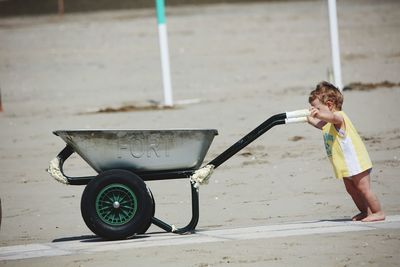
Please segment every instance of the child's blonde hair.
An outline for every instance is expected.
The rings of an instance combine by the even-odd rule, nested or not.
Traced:
[[[323,81],[318,84],[317,85],[315,89],[310,93],[309,99],[309,103],[313,102],[315,99],[319,99],[319,100],[322,104],[326,105],[328,101],[331,101],[335,107],[335,109],[339,111],[342,110],[343,100],[343,96],[339,89],[330,83],[325,81]]]

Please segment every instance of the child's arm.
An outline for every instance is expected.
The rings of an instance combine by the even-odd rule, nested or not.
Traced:
[[[339,114],[338,113],[324,110],[319,110],[313,107],[311,107],[310,111],[310,115],[308,118],[309,123],[314,126],[320,129],[327,123],[331,123],[335,125],[336,127],[341,128],[342,125],[344,121],[343,117]]]
[[[320,120],[314,117],[311,117],[311,115],[309,116],[307,116],[307,120],[309,124],[315,127],[315,128],[322,129],[323,127],[327,122]]]

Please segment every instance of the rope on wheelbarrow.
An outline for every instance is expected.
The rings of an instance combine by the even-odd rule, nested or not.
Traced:
[[[64,184],[69,184],[67,177],[65,177],[61,171],[60,166],[60,158],[57,157],[50,161],[50,162],[47,172],[57,181]]]
[[[190,178],[191,183],[195,185],[194,186],[195,188],[199,188],[199,186],[204,184],[208,184],[209,178],[210,178],[215,166],[210,164],[209,164],[195,171],[193,175]]]

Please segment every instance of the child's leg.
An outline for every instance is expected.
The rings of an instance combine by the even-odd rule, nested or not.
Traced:
[[[360,213],[352,217],[353,222],[354,221],[358,221],[363,219],[368,216],[368,206],[366,203],[364,198],[354,184],[352,180],[348,178],[344,178],[343,181],[345,185],[346,190],[352,198],[354,202],[358,209],[359,209]]]
[[[370,210],[370,214],[365,218],[361,220],[364,222],[367,222],[383,220],[385,219],[385,215],[381,209],[380,203],[378,199],[374,193],[372,192],[370,184],[370,179],[369,170],[368,170],[352,177],[352,180],[355,186],[361,194],[365,200],[367,205]]]

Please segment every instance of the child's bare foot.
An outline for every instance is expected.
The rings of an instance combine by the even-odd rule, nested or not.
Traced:
[[[377,212],[379,213],[374,213],[369,215],[360,221],[364,222],[368,222],[381,221],[385,220],[385,214],[382,212]]]
[[[368,214],[364,212],[360,212],[360,213],[352,217],[352,221],[360,221],[367,217],[368,215]]]

